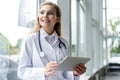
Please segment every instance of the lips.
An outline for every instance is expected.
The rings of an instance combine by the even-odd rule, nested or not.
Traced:
[[[42,20],[42,22],[47,23],[51,22],[50,21],[50,20],[45,19],[47,20]]]

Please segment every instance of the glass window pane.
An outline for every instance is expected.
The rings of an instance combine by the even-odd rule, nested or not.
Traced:
[[[72,20],[71,18],[72,22],[71,20],[72,24],[72,28],[71,26],[72,30],[72,55],[75,56],[83,56],[84,55],[85,45],[85,41],[84,43],[85,39],[85,9],[84,5],[85,5],[83,1],[79,1],[77,2],[76,0],[72,0],[71,4],[72,2],[72,7],[70,8],[72,8],[71,12],[72,16],[71,14],[72,18],[71,16]]]
[[[36,12],[37,8],[36,0],[1,0],[0,3],[0,8],[1,12],[0,17],[0,21],[3,21],[0,24],[1,28],[0,26],[0,80],[20,80],[17,76],[17,68],[19,60],[19,53],[21,44],[23,37],[25,37],[30,31],[32,26],[33,28],[33,25],[31,25],[36,17],[37,11]]]
[[[80,43],[80,49],[81,53],[80,51],[81,55],[80,53],[79,56],[84,56],[85,44],[85,13],[83,8],[82,7],[81,5],[80,10],[80,41],[79,39]]]
[[[71,26],[72,30],[71,28],[72,32],[71,30],[72,36],[72,51],[71,51],[73,56],[77,55],[75,54],[76,52],[76,48],[77,42],[76,44],[77,39],[76,41],[77,37],[76,38],[77,34],[77,24],[76,26],[77,22],[77,20],[76,16],[77,18],[76,13],[76,0],[71,0],[71,20],[72,24],[71,22],[72,28]]]

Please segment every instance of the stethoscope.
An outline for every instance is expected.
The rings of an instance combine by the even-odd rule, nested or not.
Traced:
[[[39,47],[41,51],[40,56],[40,57],[44,57],[45,56],[45,52],[44,54],[41,44],[40,37],[40,32],[39,30],[38,37]],[[58,38],[59,42],[59,47],[61,50],[63,45],[66,50],[66,45],[59,39],[61,38]]]

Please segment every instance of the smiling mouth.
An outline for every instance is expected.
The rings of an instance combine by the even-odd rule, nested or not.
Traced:
[[[47,23],[51,22],[49,21],[51,20],[42,20],[42,22]]]

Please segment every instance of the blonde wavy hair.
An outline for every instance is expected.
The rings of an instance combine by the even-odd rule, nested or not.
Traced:
[[[55,8],[57,17],[59,18],[59,21],[55,24],[54,29],[58,35],[59,36],[61,36],[61,11],[59,7],[59,5],[58,7],[55,3],[48,1],[46,2],[44,2],[40,4],[40,8],[39,8],[40,10],[43,6],[48,5],[50,5]],[[39,17],[37,17],[37,18],[34,25],[32,32],[34,33],[39,31],[41,28],[42,27],[39,23]]]

